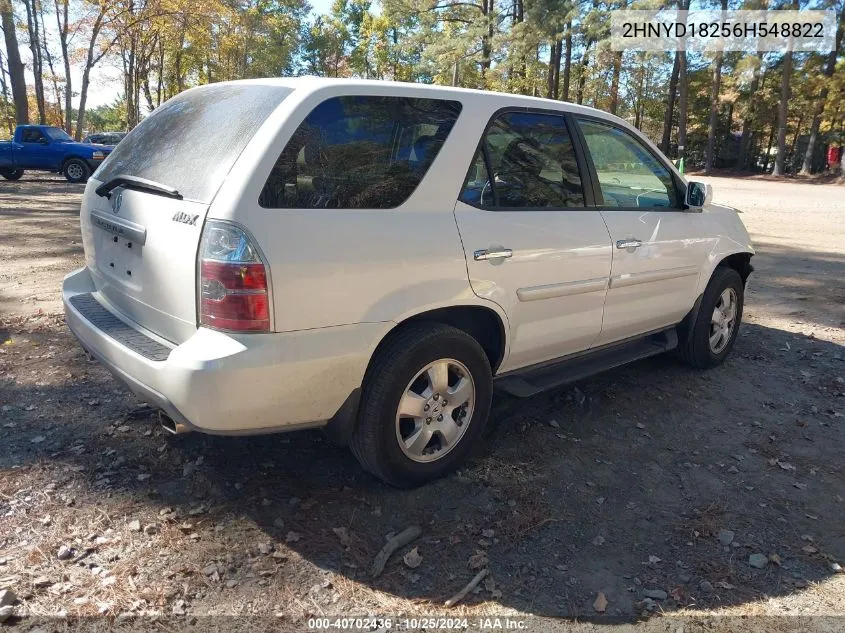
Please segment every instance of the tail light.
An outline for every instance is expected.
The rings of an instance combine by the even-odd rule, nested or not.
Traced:
[[[268,279],[266,267],[255,244],[243,230],[227,222],[208,220],[203,229],[199,255],[199,319],[200,325],[216,329],[241,332],[269,332],[270,326]]]

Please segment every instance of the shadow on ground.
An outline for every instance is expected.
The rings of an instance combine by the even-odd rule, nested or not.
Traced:
[[[598,591],[607,594],[609,615],[632,616],[641,609],[644,589],[666,591],[663,608],[725,606],[795,592],[830,575],[830,560],[845,560],[845,537],[836,500],[845,483],[840,457],[845,446],[836,378],[845,372],[842,346],[759,326],[746,324],[730,361],[709,373],[690,370],[665,357],[652,359],[526,401],[496,396],[491,433],[481,455],[459,473],[412,492],[389,489],[362,472],[347,451],[330,445],[318,432],[246,438],[143,436],[154,420],[142,409],[132,414],[133,404],[96,366],[89,371],[80,352],[69,350],[62,366],[73,373],[68,386],[18,387],[4,380],[2,403],[15,403],[0,460],[0,471],[40,469],[55,461],[81,483],[82,495],[131,499],[155,516],[160,508],[177,508],[184,516],[200,502],[209,508],[208,540],[244,518],[260,529],[246,537],[249,548],[264,540],[347,579],[404,598],[440,603],[472,577],[468,563],[489,564],[496,586],[468,601],[488,600],[540,615],[587,616]],[[424,563],[409,570],[397,554],[379,579],[368,578],[368,565],[388,534],[416,524],[424,529],[416,543]],[[294,593],[315,591],[293,566],[279,568],[278,581]],[[69,334],[32,335],[40,350],[67,348]],[[762,570],[748,566],[750,554],[773,556]],[[723,546],[717,538],[721,529],[733,531],[733,542]],[[341,539],[332,528],[345,528],[348,538]],[[0,496],[0,516],[8,504]]]
[[[822,324],[841,328],[845,326],[845,257],[841,254],[790,247],[768,241],[765,235],[754,241],[758,254],[752,260],[757,271],[751,278],[752,301],[755,308],[765,313],[789,318],[794,321],[805,319],[811,321],[815,319]]]
[[[162,587],[157,595],[169,605],[180,595],[198,607],[218,605],[222,592],[253,591],[248,600],[326,614],[361,607],[362,590],[374,588],[388,595],[372,605],[374,612],[390,612],[410,603],[389,603],[389,597],[437,606],[474,575],[473,566],[489,566],[494,581],[466,599],[470,605],[485,601],[541,615],[589,617],[598,591],[608,598],[607,616],[631,618],[649,609],[704,608],[748,604],[768,596],[791,596],[831,577],[831,562],[845,560],[845,536],[841,520],[845,477],[841,457],[845,448],[845,347],[814,337],[818,327],[842,327],[844,257],[764,244],[756,261],[748,314],[792,318],[806,325],[800,334],[755,323],[744,324],[732,356],[722,367],[706,372],[693,371],[666,357],[649,359],[525,401],[496,395],[488,437],[477,458],[460,472],[414,492],[389,489],[363,472],[348,452],[329,443],[317,432],[247,438],[161,435],[153,415],[83,354],[59,318],[38,327],[4,323],[0,356],[0,516],[23,527],[0,536],[0,551],[21,551],[23,541],[39,543],[34,503],[44,496],[56,507],[70,503],[74,522],[103,513],[124,530],[127,514],[166,525],[172,557],[149,558],[134,581]],[[397,553],[379,578],[369,577],[369,565],[389,534],[419,524],[420,567],[408,568]],[[249,572],[274,550],[278,555],[269,586]],[[215,580],[202,572],[211,560],[228,561]],[[748,565],[753,553],[766,557],[762,569]],[[185,519],[195,524],[189,533],[177,526]],[[314,567],[336,579],[327,585]],[[238,579],[237,588],[223,588],[228,579]],[[37,544],[46,552],[61,542]],[[56,488],[45,495],[39,489],[51,483]]]

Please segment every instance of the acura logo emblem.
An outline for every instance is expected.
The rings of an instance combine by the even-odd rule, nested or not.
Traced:
[[[119,211],[122,204],[123,192],[122,190],[116,193],[112,198],[112,210],[116,215]]]

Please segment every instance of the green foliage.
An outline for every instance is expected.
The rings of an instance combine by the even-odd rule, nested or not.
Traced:
[[[124,131],[127,125],[125,100],[121,98],[108,105],[102,105],[88,110],[86,114],[87,126],[89,132],[115,131]]]
[[[314,16],[306,0],[69,0],[70,63],[84,64],[87,52],[96,61],[105,58],[124,71],[121,101],[88,111],[86,129],[122,129],[134,126],[143,114],[191,85],[232,79],[303,74],[431,83],[561,98],[612,111],[637,126],[657,143],[669,131],[669,154],[675,154],[679,129],[685,124],[687,165],[702,165],[709,135],[714,55],[687,54],[688,107],[685,121],[679,120],[678,87],[669,95],[675,53],[614,52],[609,47],[610,12],[624,8],[641,9],[683,4],[664,0],[346,0],[334,0],[327,14]],[[768,164],[769,142],[777,121],[783,71],[782,54],[726,53],[722,58],[721,85],[715,102],[716,120],[713,139],[720,167],[742,162],[761,167]],[[786,120],[787,164],[795,168],[812,127],[819,131],[819,142],[845,142],[845,111],[840,102],[845,90],[845,71],[841,58],[831,76],[827,54],[795,53],[789,82],[791,91]],[[729,0],[729,8],[772,8],[795,4],[794,0]],[[813,0],[812,7],[837,10],[841,28],[844,0]],[[0,103],[0,114],[9,122],[12,112],[8,95]],[[61,86],[64,80],[58,63],[54,85]],[[743,131],[748,156],[740,160]],[[718,0],[707,0],[702,6],[720,7]],[[55,16],[46,16],[44,25],[55,24]],[[810,8],[810,0],[800,0],[799,5]],[[39,5],[49,13],[50,2]]]

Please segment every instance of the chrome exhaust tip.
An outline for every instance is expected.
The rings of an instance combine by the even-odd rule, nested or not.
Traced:
[[[173,435],[177,435],[187,433],[191,430],[187,425],[175,421],[163,411],[159,410],[158,412],[159,424],[165,431]]]

